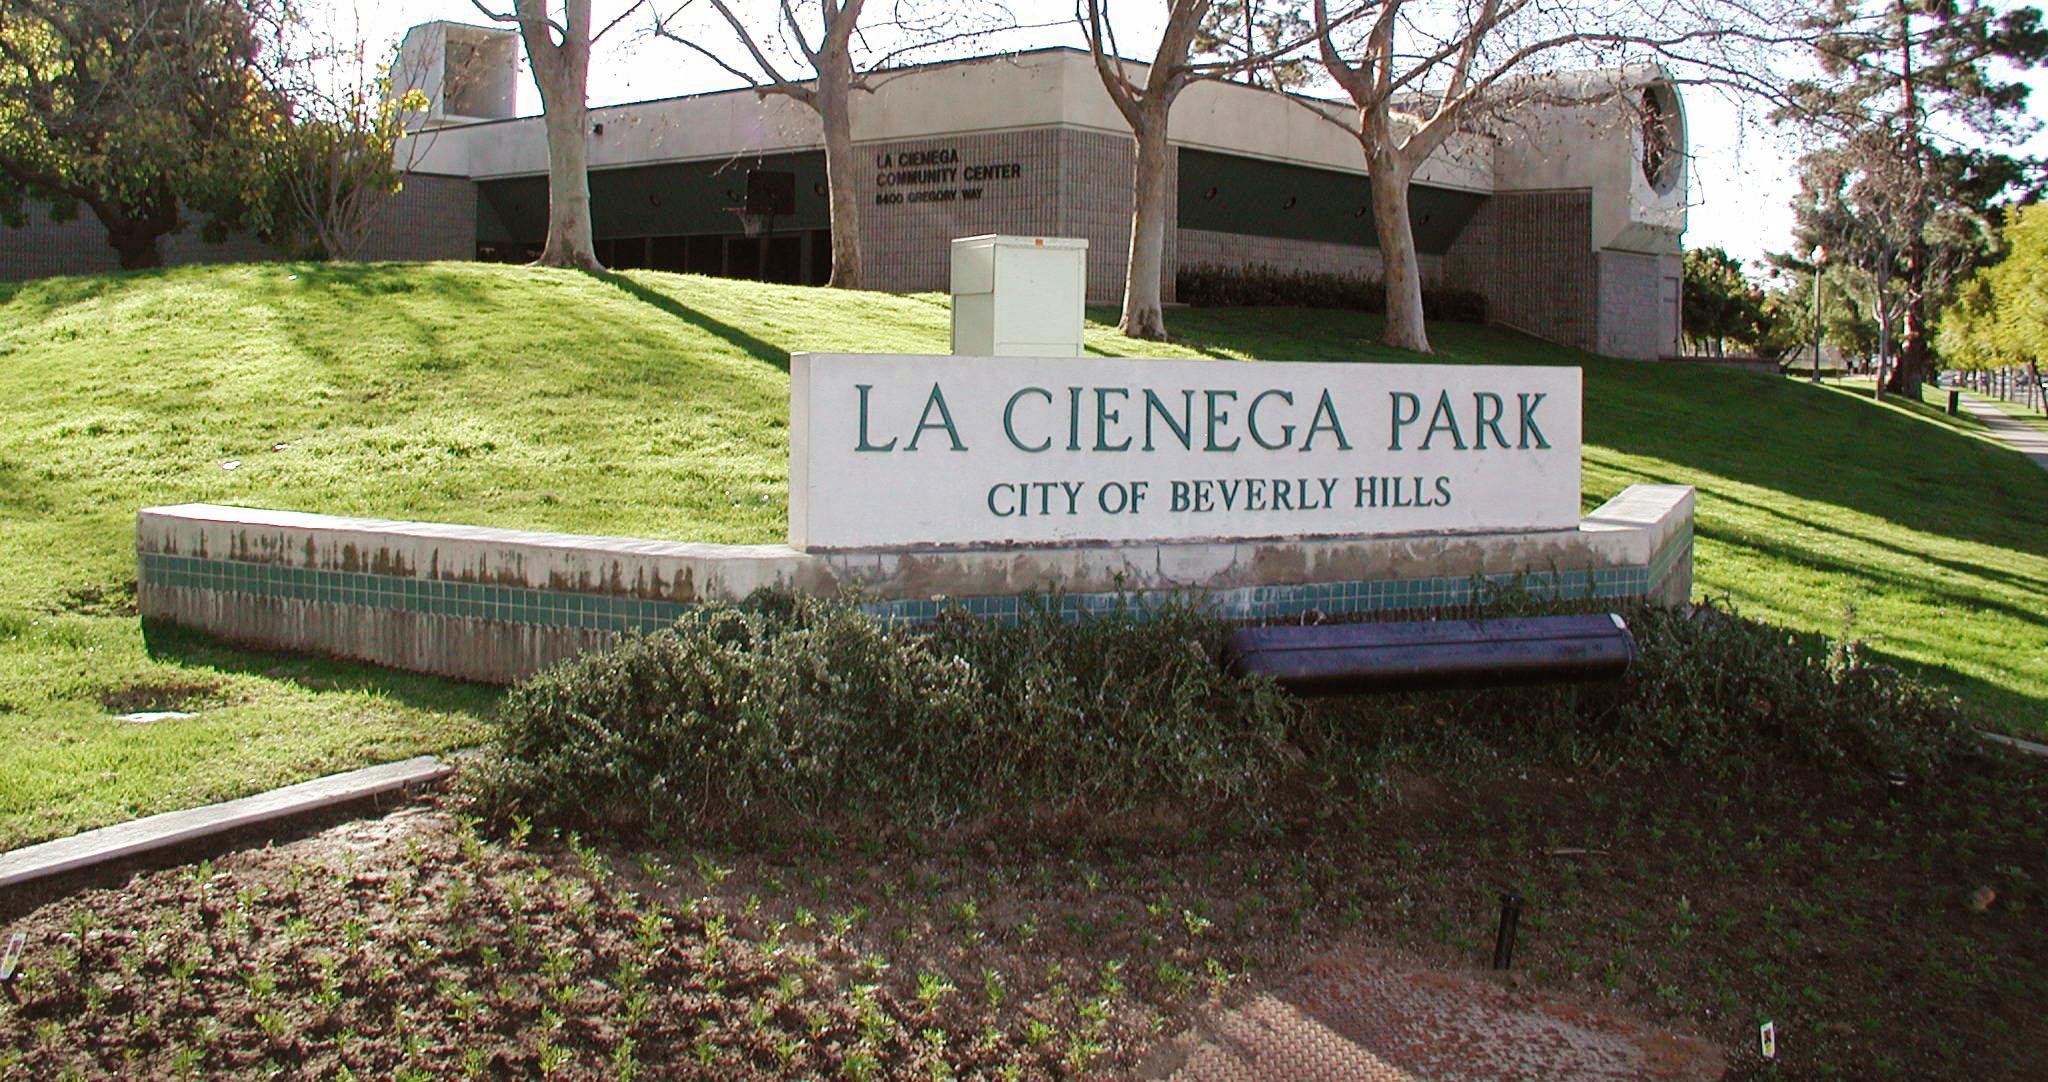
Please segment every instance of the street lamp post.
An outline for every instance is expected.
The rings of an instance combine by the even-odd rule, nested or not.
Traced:
[[[1821,314],[1821,283],[1826,252],[1824,247],[1816,246],[1813,252],[1815,276],[1813,306],[1814,340],[1814,355],[1812,379],[1817,385],[1821,380],[1822,319]]]

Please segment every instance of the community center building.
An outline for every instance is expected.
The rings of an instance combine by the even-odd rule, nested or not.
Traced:
[[[1676,86],[1657,68],[1583,73],[1556,84],[1564,91],[1455,136],[1417,172],[1410,209],[1425,283],[1480,293],[1491,320],[1567,345],[1638,359],[1678,353],[1687,160],[1682,104]],[[853,101],[865,284],[889,291],[947,290],[952,239],[990,233],[1086,239],[1088,301],[1113,304],[1121,294],[1132,206],[1133,141],[1084,50],[1057,48],[904,68]],[[822,138],[815,114],[788,99],[741,89],[591,109],[588,153],[593,225],[599,258],[612,268],[648,268],[821,284],[830,269],[830,228]],[[1170,114],[1174,161],[1162,288],[1170,301],[1181,269],[1246,265],[1376,277],[1379,261],[1363,153],[1343,124],[1351,108],[1211,81],[1186,89]],[[431,22],[408,33],[398,63],[431,101],[402,157],[413,170],[371,247],[370,258],[528,260],[537,254],[546,229],[548,157],[542,119],[515,116],[518,34],[506,29]],[[112,251],[74,234],[97,227],[88,222],[0,232],[0,247],[58,245],[39,259],[0,258],[0,275],[111,269]],[[750,188],[778,192],[782,214],[743,220]],[[166,258],[204,258],[203,246],[182,238]]]

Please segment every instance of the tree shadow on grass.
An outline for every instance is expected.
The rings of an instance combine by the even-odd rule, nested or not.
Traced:
[[[1731,548],[1747,549],[1786,566],[1805,567],[1847,580],[1859,580],[1871,590],[1886,594],[1923,593],[1935,598],[1942,607],[1996,612],[2020,623],[2048,630],[2048,614],[1985,597],[1980,594],[1947,588],[1939,579],[1914,577],[1890,570],[1864,566],[1829,557],[1818,552],[1750,534],[1723,530],[1708,526],[1697,526],[1697,536]]]
[[[1926,533],[2036,554],[2048,553],[2048,501],[2041,471],[2022,458],[1924,416],[1880,409],[1856,395],[1749,372],[1601,357],[1495,328],[1480,331],[1451,323],[1430,326],[1440,354],[1427,357],[1387,350],[1371,340],[1378,320],[1358,314],[1251,308],[1177,311],[1168,317],[1182,344],[1199,351],[1225,350],[1272,360],[1333,359],[1580,365],[1584,371],[1586,444],[1681,465],[1686,469],[1872,515]]]
[[[1737,507],[1786,523],[1790,527],[1807,529],[1836,536],[1859,545],[1866,545],[1903,558],[1937,566],[1963,576],[1985,579],[2022,590],[2039,591],[2048,597],[2048,580],[1975,562],[1939,556],[1898,545],[1871,534],[1855,531],[1721,491],[1715,486],[1702,486],[1702,498],[1711,500],[1713,504]],[[1629,467],[1624,472],[1645,482],[1660,484],[1683,484],[1685,480],[1657,471]],[[1585,502],[1588,509],[1599,502],[1589,496]]]
[[[487,720],[504,696],[504,687],[406,672],[369,663],[303,653],[254,651],[160,619],[142,618],[141,623],[146,653],[152,660],[229,674],[255,676],[287,683],[312,692],[360,693],[388,699],[415,710],[463,713]]]
[[[1755,378],[1737,380],[1712,372],[1665,373],[1645,364],[1632,373],[1611,362],[1588,368],[1587,441],[1626,453],[1654,458],[1814,502],[1840,506],[1926,533],[2039,555],[2048,552],[2048,506],[2040,478],[2027,475],[2030,464],[1972,436],[1823,389]],[[1630,405],[1643,409],[1643,416],[1619,421],[1614,415]],[[1758,431],[1797,436],[1759,441]]]
[[[647,287],[621,274],[608,271],[585,271],[590,277],[618,289],[631,297],[725,341],[752,357],[786,372],[790,366],[790,352],[739,328],[715,319],[684,304],[675,298]]]

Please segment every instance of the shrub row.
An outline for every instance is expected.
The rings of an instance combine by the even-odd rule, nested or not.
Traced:
[[[944,823],[994,813],[1031,816],[1073,810],[1120,810],[1163,801],[1185,806],[1259,806],[1275,777],[1292,705],[1271,685],[1234,682],[1214,665],[1224,625],[1187,608],[1166,608],[1144,622],[1125,614],[1073,624],[1043,612],[1011,625],[953,616],[924,631],[887,626],[850,604],[784,597],[695,610],[669,630],[627,638],[610,650],[566,662],[512,691],[500,727],[501,793],[541,814],[590,824],[635,825],[687,814],[709,824],[762,815],[885,817]]]
[[[1364,785],[1389,756],[1506,747],[1583,762],[1687,763],[1718,771],[1776,766],[1786,760],[1867,771],[1927,769],[1951,747],[1961,728],[1955,700],[1842,644],[1820,657],[1782,631],[1716,611],[1643,608],[1628,612],[1642,656],[1625,679],[1607,684],[1365,696],[1300,703],[1266,683],[1225,678],[1214,662],[1227,625],[1187,607],[1069,622],[1044,609],[1012,625],[954,617],[922,630],[890,627],[843,603],[775,598],[696,610],[671,629],[625,639],[612,649],[564,663],[514,690],[499,722],[500,761],[486,782],[501,806],[571,824],[626,830],[681,820],[711,832],[786,823],[881,819],[938,825],[987,816],[1021,820],[1169,808],[1179,815],[1221,810],[1256,821],[1283,812],[1286,801],[1338,799]]]
[[[1636,606],[1625,611],[1640,654],[1623,679],[1609,683],[1502,688],[1328,700],[1307,713],[1292,734],[1331,778],[1368,769],[1392,750],[1409,756],[1460,750],[1515,748],[1564,761],[1646,767],[1675,763],[1717,773],[1780,769],[1789,763],[1866,774],[1928,771],[1955,748],[1965,729],[1955,696],[1869,657],[1856,642],[1810,643],[1777,627],[1743,619],[1719,608]]]
[[[1180,268],[1176,281],[1177,299],[1183,303],[1204,307],[1280,306],[1355,309],[1383,315],[1386,299],[1382,279],[1328,272],[1286,271],[1262,264],[1239,266],[1198,265]],[[1471,290],[1425,287],[1421,295],[1427,319],[1482,323],[1488,318],[1485,296]]]

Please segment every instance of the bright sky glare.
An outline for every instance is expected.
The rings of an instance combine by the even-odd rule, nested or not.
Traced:
[[[1798,192],[1794,136],[1771,128],[1753,107],[1746,111],[1713,89],[1695,88],[1684,96],[1692,160],[1690,225],[1684,239],[1688,247],[1720,246],[1743,260],[1760,260],[1765,252],[1789,247],[1793,220],[1790,203]],[[598,44],[587,91],[594,106],[728,88],[736,84],[732,76],[677,43],[646,38],[645,17],[635,14]],[[359,14],[364,39],[393,49],[407,27],[434,20],[473,23],[487,22],[470,0],[390,0],[352,7],[347,0],[314,0],[335,14],[344,28]],[[1143,56],[1155,45],[1158,27],[1124,15],[1150,10],[1144,3],[1130,3],[1117,8],[1120,44],[1128,54]],[[1004,49],[1083,44],[1078,29],[1070,24],[1008,36],[999,45]],[[1016,0],[1011,6],[1021,22],[1054,22],[1072,12],[1070,0]],[[539,97],[529,78],[521,81],[518,106],[523,114],[539,112]],[[2033,109],[2038,116],[2048,98],[2048,78],[2036,72]],[[596,0],[599,26],[624,6],[623,0]],[[2048,154],[2048,133],[2037,134],[2025,147],[2034,154]],[[485,0],[496,10],[510,9],[510,0]]]

